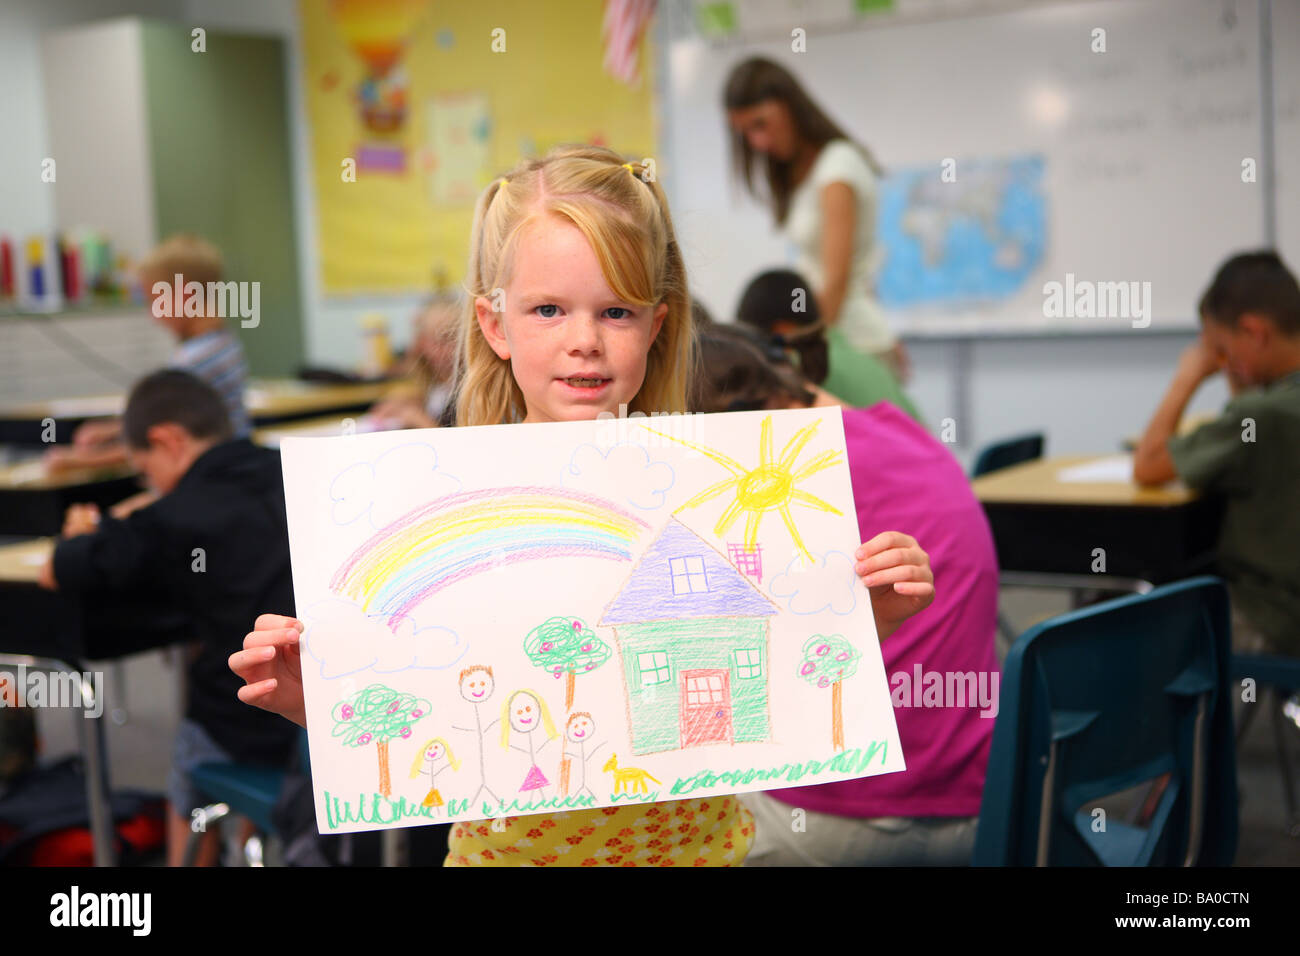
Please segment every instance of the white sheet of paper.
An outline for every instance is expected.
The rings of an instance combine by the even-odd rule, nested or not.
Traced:
[[[49,413],[53,418],[85,418],[118,415],[122,414],[125,404],[125,395],[101,395],[50,400],[47,404]]]
[[[1128,483],[1132,482],[1133,462],[1132,455],[1114,455],[1059,470],[1057,474],[1058,481],[1065,483]]]
[[[48,475],[44,461],[40,458],[35,458],[11,465],[6,471],[6,477],[10,485],[18,486],[44,480]]]
[[[258,430],[259,443],[266,447],[279,448],[285,439],[291,437],[328,437],[341,435],[344,418],[306,425],[291,423],[269,426]],[[380,430],[382,423],[367,414],[357,416],[352,419],[352,427],[356,433],[366,433]]]
[[[305,623],[302,665],[318,826],[325,833],[646,802],[820,783],[905,769],[867,590],[853,573],[853,552],[860,543],[839,410],[820,409],[377,433],[325,438],[285,437],[282,448],[297,613]]]

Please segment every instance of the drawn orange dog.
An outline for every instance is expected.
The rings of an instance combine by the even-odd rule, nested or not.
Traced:
[[[647,793],[646,780],[662,785],[660,781],[643,769],[627,767],[619,768],[617,764],[617,754],[612,754],[602,768],[602,772],[612,772],[614,776],[614,793],[622,791],[627,792]]]

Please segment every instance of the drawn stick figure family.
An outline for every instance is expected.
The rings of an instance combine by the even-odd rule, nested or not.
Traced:
[[[517,791],[528,799],[535,795],[544,801],[551,783],[538,763],[543,751],[558,735],[545,701],[538,695],[526,689],[515,690],[506,697],[501,714],[485,723],[483,708],[495,694],[495,684],[491,667],[474,664],[460,673],[459,690],[463,699],[472,705],[474,721],[472,726],[452,725],[452,729],[473,735],[476,747],[479,784],[468,804],[475,807],[484,796],[503,809],[507,802],[488,785],[486,756],[492,729],[500,723],[499,740],[501,747],[528,755],[528,769]],[[579,771],[579,785],[573,796],[597,798],[587,781],[587,763],[605,744],[590,745],[597,725],[589,712],[577,711],[568,716],[565,729],[563,755],[576,759]],[[417,756],[411,772],[412,780],[422,773],[429,775],[431,788],[422,805],[435,811],[445,803],[436,786],[438,776],[449,768],[454,772],[459,770],[460,764],[443,738],[434,738],[428,742]],[[542,738],[539,743],[537,735],[540,730]]]

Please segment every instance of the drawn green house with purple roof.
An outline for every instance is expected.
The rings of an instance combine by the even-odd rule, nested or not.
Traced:
[[[767,741],[771,733],[768,684],[770,619],[779,610],[718,551],[673,517],[635,565],[623,587],[605,609],[599,624],[612,628],[622,664],[632,752],[645,754],[711,744]]]

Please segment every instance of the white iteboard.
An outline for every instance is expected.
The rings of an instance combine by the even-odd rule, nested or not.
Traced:
[[[1241,180],[1241,159],[1259,154],[1259,5],[1253,0],[1137,0],[1122,3],[1086,2],[959,19],[884,26],[826,34],[810,26],[807,53],[793,54],[788,41],[716,47],[698,39],[677,39],[668,50],[667,118],[672,165],[667,182],[695,293],[722,318],[730,316],[747,279],[762,269],[792,262],[789,248],[765,209],[747,197],[730,172],[721,90],[732,66],[749,55],[767,55],[791,67],[817,101],[852,135],[869,146],[893,175],[931,167],[937,185],[943,159],[955,158],[958,184],[967,171],[1033,160],[1041,163],[1041,189],[1046,211],[1040,259],[1016,289],[981,301],[913,303],[890,311],[891,320],[905,332],[1117,330],[1132,328],[1138,316],[1044,315],[1045,282],[1150,282],[1150,330],[1194,325],[1196,300],[1219,262],[1238,249],[1257,247],[1263,240],[1262,191]],[[1296,42],[1274,29],[1279,62]],[[1106,29],[1106,51],[1092,52],[1095,28]],[[1291,10],[1273,13],[1277,24],[1297,18]],[[993,246],[1013,258],[1016,250],[994,240]]]

